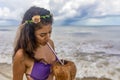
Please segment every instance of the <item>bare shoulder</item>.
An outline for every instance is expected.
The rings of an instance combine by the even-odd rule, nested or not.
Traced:
[[[19,49],[16,53],[14,57],[14,61],[18,60],[19,61],[23,61],[25,57],[23,50],[24,49]]]
[[[50,39],[48,42],[49,42],[53,49],[54,49],[54,44],[53,40]]]

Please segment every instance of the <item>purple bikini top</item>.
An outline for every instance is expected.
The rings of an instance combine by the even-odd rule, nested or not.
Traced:
[[[39,62],[35,61],[33,66],[31,74],[26,74],[28,75],[34,80],[47,80],[48,77],[50,73],[51,64],[46,64],[42,62]],[[58,60],[57,56],[56,55],[56,60]],[[49,45],[47,46],[51,47]],[[52,48],[50,48],[50,49],[51,49]]]
[[[30,75],[33,79],[34,80],[46,80],[48,77],[50,73],[50,70],[51,64],[46,64],[42,62],[34,62],[33,68],[31,74]]]

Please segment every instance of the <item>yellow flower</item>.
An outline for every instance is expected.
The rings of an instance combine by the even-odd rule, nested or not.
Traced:
[[[34,23],[39,23],[41,21],[40,16],[41,15],[36,15],[32,17],[33,24]]]

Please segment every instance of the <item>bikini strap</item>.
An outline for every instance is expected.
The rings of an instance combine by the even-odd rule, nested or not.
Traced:
[[[58,58],[57,54],[48,42],[47,44],[48,46],[56,57],[57,57],[58,61],[63,65],[65,64]]]

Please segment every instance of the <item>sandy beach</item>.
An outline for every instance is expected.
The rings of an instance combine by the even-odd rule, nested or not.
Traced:
[[[1,63],[0,64],[0,80],[12,80],[12,68],[11,64]]]
[[[0,63],[0,80],[12,80],[12,64]],[[26,80],[25,76],[24,75],[24,80]]]

